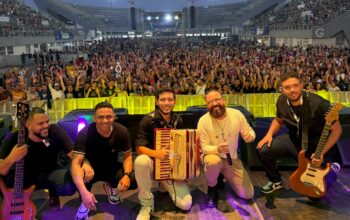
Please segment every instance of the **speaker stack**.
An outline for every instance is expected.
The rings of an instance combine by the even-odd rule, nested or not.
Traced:
[[[191,29],[195,28],[195,8],[194,6],[190,6],[190,28],[193,28]]]
[[[135,7],[131,7],[130,9],[131,17],[131,28],[132,30],[136,30],[136,11]]]

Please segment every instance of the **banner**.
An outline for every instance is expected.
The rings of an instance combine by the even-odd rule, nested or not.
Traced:
[[[49,26],[49,22],[46,20],[42,20],[41,24],[45,26]]]
[[[55,38],[56,40],[60,40],[73,39],[74,36],[72,34],[60,31],[56,31],[55,34]]]
[[[9,18],[10,17],[4,16],[0,16],[0,22],[7,23],[10,21]]]

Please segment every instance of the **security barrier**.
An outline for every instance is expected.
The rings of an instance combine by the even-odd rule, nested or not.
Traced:
[[[104,101],[108,101],[116,108],[127,108],[129,114],[146,114],[155,110],[155,96],[119,96],[117,97],[86,98],[74,99],[57,100],[52,103],[52,108],[48,110],[48,107],[43,100],[33,101],[30,102],[31,106],[43,107],[48,113],[52,121],[56,122],[63,118],[69,112],[76,109],[92,109],[98,103]],[[256,117],[274,117],[276,112],[276,108],[275,104],[281,93],[264,93],[260,94],[246,94],[224,95],[227,105],[239,105],[244,107]],[[175,111],[186,111],[187,107],[192,106],[205,105],[205,99],[203,95],[177,95],[176,100]],[[350,108],[350,92],[327,92],[323,91],[318,94],[332,103],[341,103]],[[15,116],[16,112],[15,106],[16,106],[14,102],[9,101],[0,105],[0,113],[9,113]]]

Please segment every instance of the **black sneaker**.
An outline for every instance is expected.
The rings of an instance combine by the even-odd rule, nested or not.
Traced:
[[[216,187],[209,187],[208,185],[208,189],[206,201],[206,206],[209,208],[213,208],[217,206],[217,194]]]
[[[108,183],[104,183],[103,186],[104,189],[107,195],[109,203],[113,205],[115,205],[121,203],[122,201],[118,195],[118,194],[116,189],[111,187]]]
[[[49,209],[53,211],[57,211],[60,210],[60,203],[59,196],[55,195],[51,195],[50,193],[49,198]]]
[[[274,182],[269,181],[266,185],[262,187],[260,191],[261,191],[261,192],[266,194],[271,193],[276,190],[281,189],[283,188],[283,184],[282,182],[278,182],[272,183]]]

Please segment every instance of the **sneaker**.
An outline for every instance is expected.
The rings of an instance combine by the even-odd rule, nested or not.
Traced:
[[[122,202],[120,198],[117,193],[117,189],[111,187],[110,184],[106,183],[105,184],[104,182],[103,187],[107,195],[109,203],[114,205],[118,204]]]
[[[206,201],[206,205],[208,208],[212,208],[216,207],[217,201],[217,196],[216,187],[209,187],[208,185],[208,189]]]
[[[338,174],[341,168],[340,164],[335,162],[331,164],[331,169],[337,174]]]
[[[266,185],[262,187],[260,191],[263,193],[271,193],[276,190],[281,189],[283,188],[283,184],[282,182],[278,182],[272,183],[274,182],[269,181]]]
[[[83,203],[82,203],[79,208],[76,214],[75,219],[76,220],[86,220],[88,217],[89,209],[84,206]]]
[[[60,203],[59,196],[55,195],[51,195],[50,193],[49,198],[49,209],[53,211],[57,211],[60,210]]]
[[[136,220],[149,220],[151,216],[152,211],[153,213],[153,208],[150,206],[142,206],[137,216]]]

